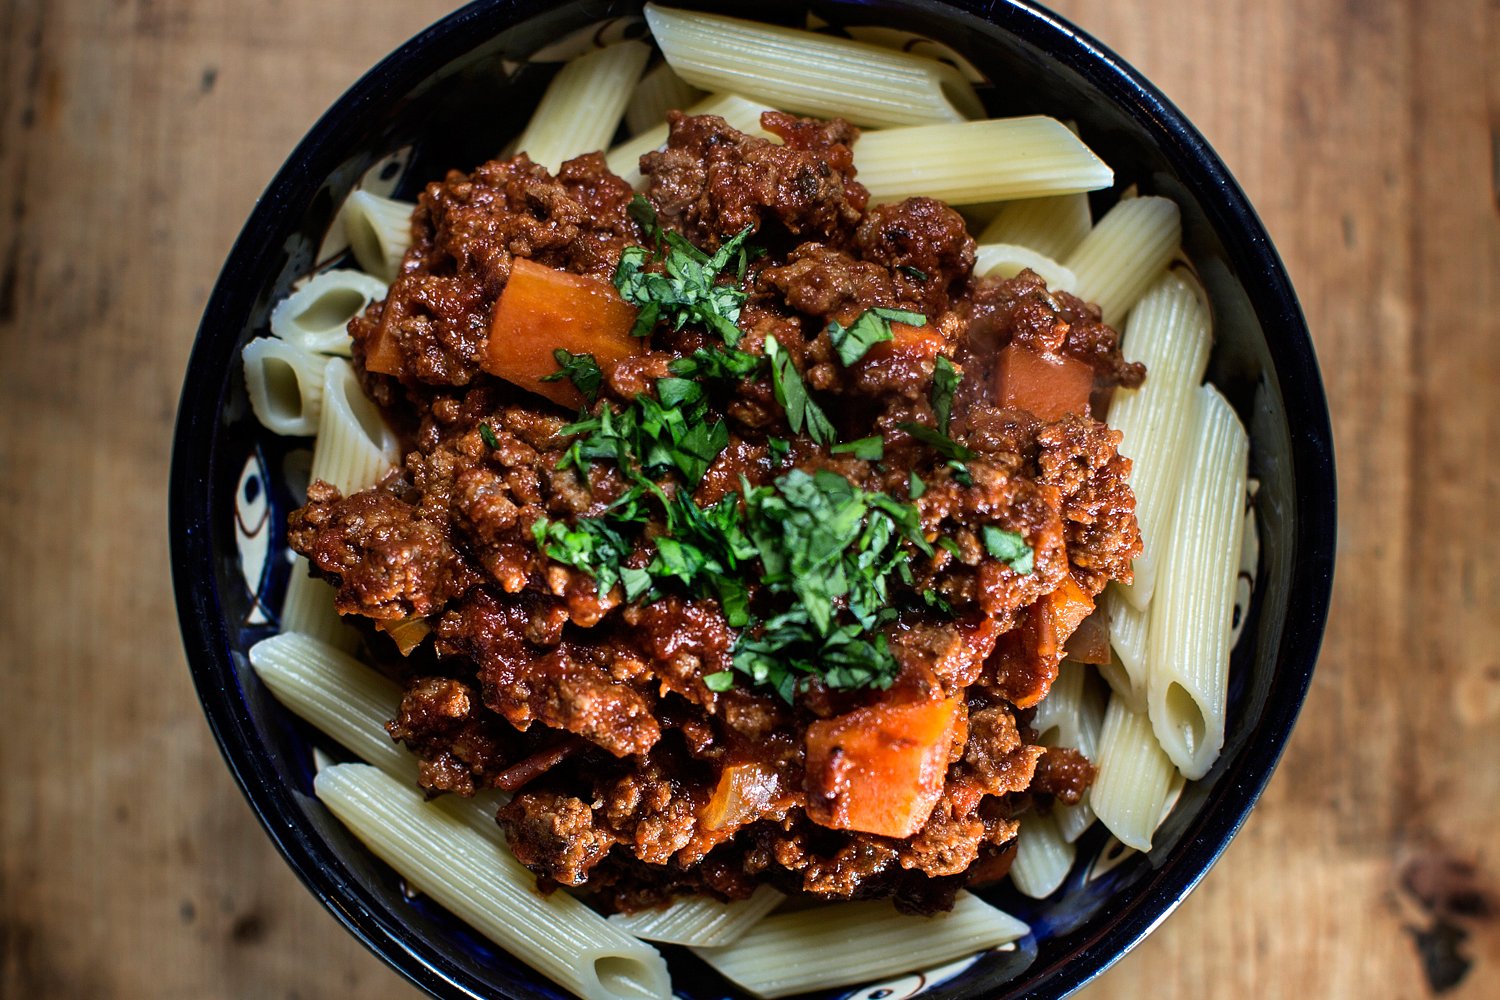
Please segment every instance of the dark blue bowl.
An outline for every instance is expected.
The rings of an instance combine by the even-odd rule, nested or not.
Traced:
[[[170,514],[174,579],[185,647],[208,721],[237,780],[268,833],[305,883],[353,934],[412,981],[439,997],[560,997],[565,994],[434,906],[405,898],[396,875],[372,857],[311,797],[311,751],[320,741],[272,700],[248,668],[245,650],[271,631],[288,570],[282,533],[297,445],[265,434],[249,412],[237,358],[245,341],[265,330],[270,308],[310,266],[336,209],[358,178],[393,151],[409,149],[394,180],[408,196],[451,167],[468,168],[493,155],[523,124],[551,70],[525,58],[580,25],[639,10],[639,2],[479,0],[424,31],[368,73],[315,125],[266,190],[230,254],[205,312],[183,387],[174,446]],[[1080,842],[1080,861],[1062,890],[1040,903],[1000,890],[993,900],[1032,923],[1033,933],[1014,951],[989,953],[930,977],[907,977],[894,994],[951,998],[1062,997],[1099,974],[1153,929],[1199,881],[1246,819],[1282,751],[1309,684],[1327,613],[1335,540],[1335,487],[1329,417],[1310,338],[1289,280],[1264,228],[1222,162],[1176,108],[1113,53],[1057,16],[1021,0],[757,2],[713,5],[728,12],[799,23],[809,7],[834,25],[874,23],[911,29],[949,43],[1001,85],[985,96],[994,115],[1039,112],[1077,120],[1087,140],[1125,181],[1173,198],[1183,209],[1184,243],[1209,293],[1218,337],[1209,374],[1235,405],[1250,430],[1261,544],[1259,581],[1234,661],[1227,742],[1210,775],[1189,785],[1149,854],[1114,858],[1099,831]],[[700,999],[739,994],[684,950],[666,948],[679,995]]]

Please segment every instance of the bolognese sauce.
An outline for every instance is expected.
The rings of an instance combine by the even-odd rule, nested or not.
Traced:
[[[372,620],[404,654],[405,698],[387,730],[421,759],[420,784],[430,793],[514,792],[497,817],[516,856],[547,886],[568,885],[605,910],[637,910],[688,892],[744,899],[760,884],[832,898],[891,897],[907,911],[945,910],[962,886],[1003,876],[1023,811],[1076,801],[1094,773],[1082,754],[1039,746],[1026,722],[1056,676],[1065,643],[1109,580],[1127,581],[1141,544],[1119,435],[1094,417],[1115,387],[1142,383],[1095,308],[1023,271],[1012,279],[974,277],[974,243],[957,211],[928,197],[872,206],[852,164],[859,131],[844,122],[764,115],[779,143],[734,131],[719,117],[672,114],[666,148],[643,158],[643,198],[592,153],[564,163],[555,176],[520,154],[428,185],[413,218],[413,243],[387,296],[351,322],[355,370],[405,444],[405,462],[374,488],[346,496],[320,482],[290,519],[290,544],[336,587],[338,611]]]

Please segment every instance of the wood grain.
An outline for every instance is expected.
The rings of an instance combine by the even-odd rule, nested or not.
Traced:
[[[412,997],[416,995],[325,915],[274,853],[233,786],[202,721],[179,648],[167,575],[165,488],[172,411],[197,317],[233,236],[265,182],[310,123],[364,68],[452,5],[430,0],[235,3],[230,0],[10,0],[0,8],[0,620],[6,627],[0,681],[0,996],[36,998]],[[1342,503],[1334,613],[1309,701],[1281,768],[1243,833],[1180,911],[1084,995],[1162,1000],[1214,997],[1419,998],[1439,991],[1446,944],[1455,1000],[1500,996],[1500,529],[1500,319],[1500,4],[1493,0],[1267,0],[1254,4],[1199,4],[1158,0],[1059,0],[1056,6],[1144,70],[1207,133],[1262,212],[1303,297],[1333,406]]]

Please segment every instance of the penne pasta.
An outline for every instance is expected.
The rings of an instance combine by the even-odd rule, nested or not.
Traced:
[[[1025,269],[1030,269],[1041,277],[1052,290],[1072,291],[1076,284],[1076,278],[1071,271],[1046,256],[1018,245],[995,243],[986,243],[976,246],[975,276],[996,276],[1010,279]]]
[[[721,948],[694,948],[693,952],[726,977],[758,997],[773,998],[858,982],[872,981],[919,967],[929,967],[1016,940],[1028,934],[1029,926],[967,892],[959,892],[953,911],[929,917],[913,917],[900,914],[889,901],[853,902],[775,915],[758,923],[735,944]]]
[[[1139,389],[1116,389],[1107,416],[1107,423],[1122,434],[1119,452],[1132,460],[1131,485],[1136,498],[1136,515],[1143,543],[1143,553],[1133,561],[1134,583],[1115,585],[1110,589],[1140,611],[1146,608],[1154,590],[1158,567],[1165,555],[1175,501],[1189,467],[1183,465],[1196,389],[1202,381],[1212,342],[1208,316],[1197,293],[1180,277],[1170,272],[1162,277],[1130,312],[1121,347],[1126,360],[1145,363],[1148,379]]]
[[[411,216],[416,207],[413,203],[384,198],[363,190],[356,190],[350,194],[340,212],[340,216],[350,248],[362,270],[387,283],[394,281],[400,270],[402,260],[412,241]]]
[[[335,358],[327,361],[324,370],[323,405],[311,470],[311,480],[324,480],[346,495],[371,486],[400,459],[396,437],[385,424],[376,406],[363,392],[349,362]]]
[[[1166,268],[1181,243],[1180,211],[1174,202],[1161,197],[1137,197],[1121,201],[1104,216],[1063,263],[1077,275],[1076,296],[1099,306],[1105,323],[1118,328],[1132,307]]]
[[[751,135],[756,135],[780,144],[780,138],[762,129],[760,125],[762,111],[772,110],[764,104],[731,94],[715,94],[705,98],[687,110],[690,115],[712,114],[724,118],[731,127]],[[643,179],[639,166],[640,156],[666,146],[670,128],[664,120],[650,129],[620,144],[609,151],[605,158],[609,169],[635,187],[640,187]]]
[[[620,124],[633,91],[650,56],[650,46],[638,41],[623,41],[588,53],[568,61],[552,80],[515,147],[555,174],[563,162],[580,155],[607,149]]]
[[[543,896],[535,891],[535,877],[492,838],[476,830],[442,801],[427,802],[415,788],[371,766],[348,764],[325,768],[315,778],[316,797],[365,844],[410,883],[530,966],[586,1000],[640,1000],[672,996],[667,966],[653,947],[621,931],[567,893],[559,891]]]
[[[607,919],[622,930],[644,940],[700,947],[719,947],[733,943],[780,904],[786,897],[771,886],[761,885],[749,899],[724,902],[706,896],[681,898],[666,907],[632,914],[616,913]]]
[[[1143,851],[1149,850],[1175,773],[1172,763],[1159,746],[1148,716],[1132,711],[1120,698],[1111,698],[1099,739],[1099,771],[1090,792],[1091,804],[1098,818],[1117,838],[1128,846]]]
[[[1054,260],[1062,260],[1075,250],[1092,228],[1092,218],[1087,193],[1077,193],[1038,198],[1019,199],[1003,204],[996,215],[977,237],[980,244],[999,243],[1021,246]]]
[[[1098,739],[1102,726],[1108,692],[1093,676],[1093,670],[1086,665],[1065,661],[1060,666],[1058,676],[1047,695],[1038,705],[1032,721],[1032,728],[1039,732],[1038,741],[1046,746],[1068,747],[1078,750],[1095,765],[1099,764]],[[1077,804],[1054,803],[1051,815],[1063,840],[1071,844],[1091,825],[1095,817],[1089,802],[1088,790]]]
[[[1118,697],[1125,698],[1134,711],[1145,712],[1146,667],[1150,616],[1147,611],[1137,609],[1120,592],[1118,585],[1112,583],[1100,598],[1107,610],[1110,626],[1110,642],[1114,657],[1111,663],[1101,665],[1100,672]]]
[[[624,114],[626,127],[631,135],[636,136],[654,128],[665,120],[668,111],[686,109],[702,100],[706,95],[679,77],[667,62],[661,62],[643,75],[630,95]]]
[[[951,64],[862,42],[716,15],[646,4],[645,14],[654,38],[676,73],[690,84],[707,91],[737,93],[792,112],[826,118],[841,117],[857,125],[874,128],[935,122],[957,122],[984,114],[969,82]]]
[[[253,412],[261,424],[272,433],[289,436],[306,436],[317,432],[322,411],[324,388],[323,370],[326,359],[291,343],[272,337],[263,337],[250,341],[241,353],[247,395]]]
[[[1035,813],[1029,813],[1021,818],[1016,856],[1008,874],[1017,890],[1032,898],[1040,899],[1049,896],[1061,886],[1072,866],[1076,853],[1074,845],[1063,837],[1054,816]]]
[[[868,188],[872,202],[889,202],[920,195],[960,205],[1088,191],[1109,187],[1113,180],[1112,170],[1058,120],[1042,116],[1024,117],[886,129],[863,134],[854,145],[854,156],[859,182]]]
[[[397,715],[403,692],[396,684],[346,652],[312,637],[290,631],[257,642],[249,651],[250,662],[257,675],[283,705],[367,763],[376,766],[405,785],[416,787],[417,760],[408,750],[391,739],[383,726]]]
[[[386,283],[368,274],[350,269],[334,269],[317,274],[276,306],[271,315],[270,326],[272,334],[307,351],[350,356],[351,342],[347,328],[349,321],[363,312],[371,302],[385,297],[388,287]]]
[[[1187,447],[1186,468],[1193,471],[1179,491],[1170,535],[1163,552],[1157,592],[1152,601],[1147,690],[1150,718],[1164,751],[1188,779],[1204,776],[1223,745],[1234,596],[1242,544],[1249,439],[1230,404],[1209,384],[1198,390],[1197,412]]]
[[[280,625],[283,631],[302,633],[348,653],[355,651],[360,637],[355,629],[341,619],[334,606],[334,590],[328,582],[310,576],[308,559],[299,555],[293,561],[280,616]]]

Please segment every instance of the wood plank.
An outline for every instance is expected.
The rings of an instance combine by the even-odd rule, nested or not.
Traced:
[[[451,7],[438,0],[249,4],[218,0],[15,0],[0,7],[0,357],[0,551],[5,553],[0,615],[10,634],[0,654],[0,929],[0,996],[74,998],[416,996],[336,925],[286,869],[240,799],[203,724],[179,648],[166,569],[165,485],[172,411],[198,314],[229,244],[265,182],[315,117],[376,58]],[[1416,944],[1465,934],[1457,950],[1473,964],[1445,998],[1493,997],[1500,982],[1500,767],[1500,535],[1492,512],[1500,506],[1500,290],[1500,4],[1493,0],[1269,0],[1256,4],[1186,4],[1149,0],[1057,0],[1055,5],[1145,71],[1208,134],[1263,214],[1304,300],[1334,409],[1342,505],[1334,615],[1311,697],[1281,768],[1246,829],[1183,908],[1085,995],[1166,1000],[1219,996],[1420,997],[1437,992]]]

